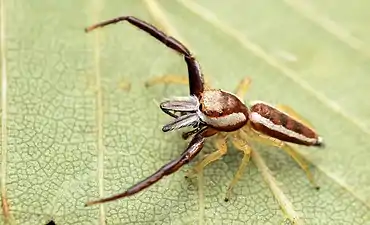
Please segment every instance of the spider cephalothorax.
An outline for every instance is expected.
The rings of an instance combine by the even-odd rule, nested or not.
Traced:
[[[225,91],[219,90],[210,90],[205,92],[201,95],[200,102],[200,107],[199,116],[203,122],[212,127],[220,131],[226,131],[228,132],[237,130],[244,126],[248,122],[248,118],[249,114],[248,109],[242,102],[238,97],[231,93]]]
[[[174,118],[171,122],[163,126],[162,130],[166,132],[180,129],[184,127],[190,127],[194,129],[183,134],[184,139],[193,136],[187,147],[178,158],[173,160],[162,167],[152,175],[119,194],[114,196],[86,203],[90,205],[106,202],[133,195],[157,182],[164,177],[173,173],[192,160],[202,149],[207,137],[216,136],[215,140],[217,151],[208,155],[193,168],[196,173],[210,163],[222,157],[227,151],[226,139],[231,138],[233,145],[245,154],[238,170],[228,189],[227,200],[232,188],[240,177],[249,160],[252,149],[249,144],[250,141],[258,141],[276,146],[282,149],[293,157],[305,172],[311,183],[317,187],[314,180],[305,163],[286,142],[309,146],[323,146],[322,140],[314,130],[283,110],[289,110],[285,107],[274,107],[266,103],[260,102],[253,104],[249,110],[237,96],[242,96],[249,85],[248,78],[241,82],[236,95],[222,90],[204,88],[203,76],[198,62],[190,52],[181,42],[159,30],[152,25],[134,17],[128,16],[123,16],[94,25],[85,29],[86,33],[94,29],[122,21],[126,21],[149,34],[159,41],[183,56],[188,69],[189,95],[184,97],[176,97],[162,102],[159,107],[167,114]]]
[[[248,121],[248,117],[249,113],[247,108],[238,97],[231,93],[216,89],[211,90],[206,90],[198,97],[194,96],[184,97],[179,97],[162,102],[160,106],[163,111],[171,116],[175,117],[175,120],[164,126],[162,130],[165,132],[178,129],[189,126],[198,127],[202,125],[206,125],[221,131],[228,131],[228,132],[237,130],[244,126]],[[180,112],[181,116],[175,114]]]

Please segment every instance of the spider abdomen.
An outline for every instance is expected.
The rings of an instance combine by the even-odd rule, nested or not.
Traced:
[[[239,129],[247,123],[249,114],[248,109],[240,100],[240,99],[233,94],[220,90],[208,90],[204,91],[200,98],[200,108],[198,113],[200,118],[204,122],[208,125],[215,128],[220,131],[233,131]]]
[[[252,127],[256,130],[262,133],[280,140],[288,142],[310,146],[322,146],[322,140],[315,131],[310,128],[287,114],[277,109],[272,106],[262,102],[258,102],[252,106],[249,118],[251,122]]]

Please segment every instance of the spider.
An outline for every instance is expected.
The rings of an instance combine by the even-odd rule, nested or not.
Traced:
[[[154,184],[166,176],[170,175],[195,158],[202,149],[207,138],[214,136],[216,151],[208,155],[202,160],[189,172],[188,176],[194,175],[210,163],[219,159],[227,153],[227,140],[230,138],[235,148],[243,152],[243,157],[235,176],[229,185],[225,199],[228,200],[232,189],[240,178],[249,161],[252,149],[249,143],[255,140],[281,148],[292,157],[305,172],[308,179],[315,188],[320,189],[315,182],[306,162],[302,159],[288,143],[309,146],[324,147],[323,141],[316,131],[287,106],[273,106],[267,103],[260,101],[253,102],[249,109],[238,96],[243,96],[250,84],[250,79],[246,78],[240,83],[235,94],[219,89],[214,89],[206,87],[200,65],[191,52],[179,41],[161,31],[149,23],[132,16],[122,16],[93,25],[85,29],[86,32],[118,22],[125,21],[147,33],[168,47],[180,54],[184,58],[188,71],[188,80],[190,92],[188,96],[174,97],[160,103],[161,110],[173,118],[171,122],[163,126],[162,131],[167,132],[190,126],[190,131],[183,133],[183,139],[192,138],[186,149],[175,159],[166,164],[147,178],[132,186],[122,193],[109,197],[87,202],[86,206],[108,202],[133,195]],[[164,82],[164,83],[177,82],[178,78],[171,76],[164,76],[156,79],[153,83]]]

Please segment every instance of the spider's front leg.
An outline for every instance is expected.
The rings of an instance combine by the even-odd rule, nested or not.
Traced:
[[[183,153],[177,159],[173,160],[162,167],[152,175],[131,187],[124,192],[110,197],[88,202],[87,201],[86,206],[108,202],[133,195],[145,189],[154,184],[164,177],[170,175],[180,169],[184,165],[190,162],[202,149],[204,144],[205,138],[210,136],[214,134],[213,130],[208,128],[204,128],[197,133],[193,138]]]
[[[201,71],[199,63],[197,61],[190,51],[179,41],[173,37],[169,36],[152,25],[144,21],[132,16],[122,16],[93,25],[85,29],[86,32],[89,32],[97,28],[107,26],[105,25],[113,24],[117,23],[121,21],[126,21],[149,34],[156,39],[168,47],[174,50],[180,54],[184,56],[184,59],[187,65],[188,71],[188,75],[190,95],[194,95],[198,97],[204,90],[204,84],[203,75]]]

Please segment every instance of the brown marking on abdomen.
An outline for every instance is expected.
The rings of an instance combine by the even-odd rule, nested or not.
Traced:
[[[298,134],[300,134],[308,138],[317,140],[318,136],[315,131],[288,115],[273,107],[266,104],[261,103],[257,103],[251,107],[251,112],[259,113],[258,114],[272,122],[273,124],[282,126],[285,128]],[[261,124],[257,124],[251,121],[253,128],[260,132],[283,141],[291,142],[293,143],[307,145],[313,145],[316,143],[309,142],[293,137],[287,135],[278,131],[273,130]]]
[[[265,126],[259,123],[255,123],[251,122],[253,129],[262,133],[269,136],[285,142],[295,143],[296,144],[310,146],[315,145],[315,143],[311,142],[309,142],[293,137],[287,135],[283,133],[273,130],[272,130]]]

